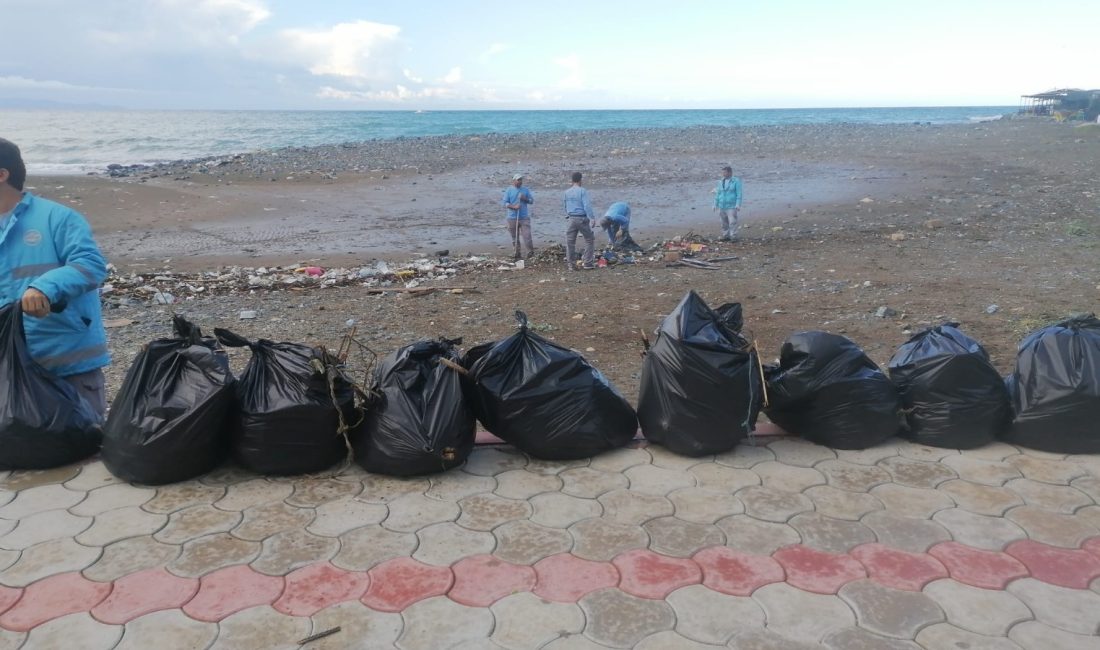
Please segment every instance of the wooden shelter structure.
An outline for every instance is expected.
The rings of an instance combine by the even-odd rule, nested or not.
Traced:
[[[1074,88],[1063,88],[1030,95],[1022,95],[1021,100],[1020,114],[1047,116],[1053,115],[1088,111],[1091,104],[1100,99],[1100,89],[1085,90]]]

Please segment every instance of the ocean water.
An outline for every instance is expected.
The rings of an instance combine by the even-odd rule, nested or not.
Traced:
[[[710,125],[733,126],[851,123],[855,124],[960,123],[990,119],[1016,110],[1012,107],[964,107],[685,110],[494,111],[93,111],[71,110],[0,110],[0,135],[19,144],[31,171],[40,174],[77,173],[100,170],[111,164],[150,163],[296,146],[307,146],[406,137],[631,128],[668,128]]]

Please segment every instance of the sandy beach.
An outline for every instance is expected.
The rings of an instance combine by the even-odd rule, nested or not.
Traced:
[[[434,255],[435,251],[510,255],[499,198],[512,173],[522,171],[535,194],[535,246],[546,249],[562,240],[560,197],[570,171],[582,170],[598,211],[620,199],[634,207],[632,234],[644,246],[688,231],[715,238],[719,231],[709,192],[726,161],[745,180],[744,229],[739,244],[711,244],[711,256],[737,256],[716,271],[668,267],[657,261],[572,274],[557,260],[536,261],[522,271],[480,270],[459,278],[478,292],[407,298],[350,287],[195,298],[173,305],[107,303],[107,317],[133,323],[109,330],[115,361],[109,373],[112,392],[141,343],[168,332],[168,313],[179,310],[206,327],[227,326],[249,336],[335,344],[353,318],[364,340],[380,355],[419,338],[464,337],[468,345],[502,336],[512,329],[512,310],[523,308],[546,335],[585,353],[633,401],[640,367],[638,329],[652,330],[689,288],[716,304],[736,299],[745,303],[746,323],[767,358],[774,357],[786,335],[801,329],[825,329],[851,336],[883,365],[910,333],[943,320],[957,321],[988,348],[999,370],[1010,370],[1017,342],[1028,330],[1073,312],[1094,311],[1100,296],[1100,196],[1095,181],[1100,145],[1096,134],[1053,123],[1011,120],[970,125],[810,126],[603,131],[532,135],[422,138],[251,154],[134,171],[124,178],[38,176],[28,180],[38,193],[74,206],[87,215],[109,260],[123,271],[212,270],[224,265],[265,266],[307,261],[326,268]],[[239,321],[241,309],[258,310],[258,319]]]

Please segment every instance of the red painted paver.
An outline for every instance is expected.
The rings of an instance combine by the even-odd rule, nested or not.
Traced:
[[[293,616],[310,616],[331,605],[361,598],[371,582],[369,576],[366,572],[351,572],[335,567],[326,561],[296,570],[285,576],[285,588],[281,596],[273,603],[273,608],[283,613]]]
[[[562,553],[539,560],[534,566],[536,573],[536,584],[532,592],[543,599],[563,603],[575,603],[589,593],[604,588],[617,586],[620,578],[618,571],[613,564],[582,559],[568,553]]]
[[[472,607],[487,607],[507,595],[532,590],[536,582],[536,571],[530,566],[513,564],[490,555],[479,555],[462,559],[453,565],[454,583],[448,594],[453,601]]]
[[[183,610],[190,617],[200,621],[217,622],[237,612],[256,606],[272,604],[282,594],[284,587],[284,579],[259,573],[247,565],[238,565],[217,570],[201,578],[198,591],[192,600],[184,605]]]
[[[108,597],[91,610],[91,615],[101,622],[109,624],[124,624],[143,615],[158,611],[178,608],[186,603],[197,593],[199,586],[199,579],[178,577],[161,568],[155,568],[128,575],[115,581],[113,589]]]
[[[1011,581],[1028,576],[1028,569],[1020,561],[1006,553],[975,548],[953,541],[939,543],[930,548],[928,553],[940,561],[947,569],[950,577],[959,582],[981,588],[993,590],[1003,590]]]
[[[385,561],[369,570],[370,583],[360,602],[378,611],[398,613],[418,601],[447,593],[454,581],[454,575],[449,567],[439,567],[428,565],[407,557],[402,557]]]
[[[713,590],[736,596],[749,596],[757,589],[768,584],[783,581],[785,576],[782,566],[770,556],[752,555],[738,552],[728,547],[711,547],[697,552],[693,558],[703,572],[703,584]]]
[[[664,556],[647,549],[637,549],[620,554],[612,561],[621,576],[619,586],[622,591],[643,598],[662,600],[673,591],[682,587],[700,583],[702,579],[702,570],[693,560]]]
[[[822,594],[836,594],[840,588],[849,582],[865,578],[867,574],[862,564],[850,556],[827,553],[799,544],[781,548],[772,555],[785,570],[788,584],[805,591]]]
[[[885,586],[901,590],[920,591],[931,581],[948,577],[948,571],[940,561],[926,553],[912,553],[896,549],[877,543],[868,543],[855,548],[849,553],[864,566],[872,580]]]
[[[23,589],[19,588],[13,588],[0,585],[0,614],[1,614],[9,609],[19,600],[23,593]]]
[[[69,614],[89,611],[107,597],[111,590],[111,583],[94,582],[85,578],[79,572],[71,572],[47,577],[26,587],[21,599],[0,617],[0,627],[12,631],[21,632],[28,631],[40,624]]]
[[[1019,540],[1006,547],[1005,552],[1022,562],[1028,569],[1032,577],[1047,583],[1075,589],[1088,589],[1091,581],[1100,576],[1100,558],[1085,550],[1060,548],[1030,540]]]
[[[1099,557],[1100,557],[1100,537],[1096,537],[1085,541],[1082,546],[1083,549]]]

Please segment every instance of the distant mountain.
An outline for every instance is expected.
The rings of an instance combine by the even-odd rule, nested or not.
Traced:
[[[125,110],[123,107],[93,103],[78,103],[36,99],[0,97],[0,108],[19,109],[44,109],[67,110]]]

